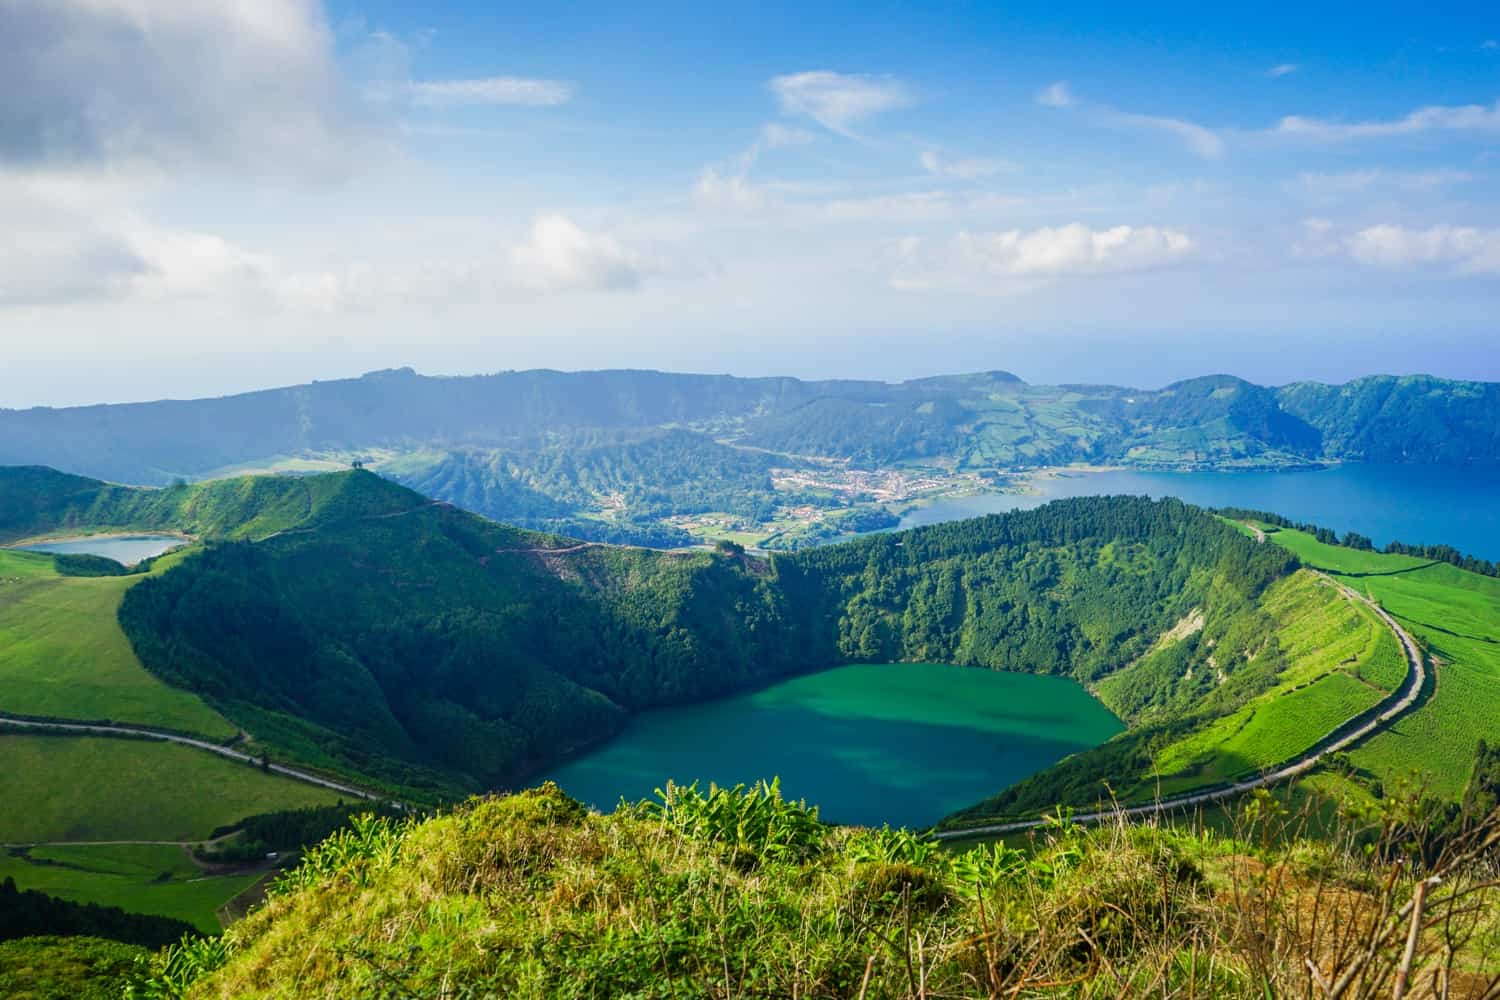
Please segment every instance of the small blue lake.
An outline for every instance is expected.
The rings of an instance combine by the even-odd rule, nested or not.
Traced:
[[[59,554],[85,554],[105,557],[129,566],[187,544],[187,540],[176,536],[144,534],[127,535],[105,535],[58,539],[17,547],[23,550]]]

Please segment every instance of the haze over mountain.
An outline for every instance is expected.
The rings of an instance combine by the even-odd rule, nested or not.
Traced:
[[[1033,386],[1004,371],[886,383],[851,380],[814,382],[636,371],[577,372],[531,371],[469,377],[429,377],[401,369],[221,398],[52,409],[0,410],[0,464],[40,464],[123,482],[162,484],[178,477],[203,477],[232,466],[289,457],[393,451],[498,449],[525,452],[580,431],[640,432],[687,428],[707,448],[715,437],[779,453],[840,459],[864,466],[923,459],[968,469],[1102,461],[1161,467],[1227,467],[1341,460],[1490,465],[1500,461],[1500,384],[1451,381],[1422,376],[1365,378],[1339,387],[1306,382],[1270,389],[1229,376],[1206,376],[1152,391],[1105,386]]]

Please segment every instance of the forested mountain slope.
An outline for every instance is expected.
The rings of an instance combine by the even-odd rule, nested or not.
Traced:
[[[1256,544],[1216,518],[1178,502],[1125,498],[1070,499],[1033,511],[942,525],[760,560],[735,550],[672,552],[576,543],[501,525],[409,495],[399,515],[356,513],[256,542],[216,544],[129,590],[119,616],[142,662],[160,677],[203,695],[230,718],[300,759],[434,794],[516,782],[565,752],[608,738],[634,710],[728,693],[845,661],[926,660],[1069,675],[1087,683],[1149,655],[1161,635],[1192,610],[1210,618],[1216,635],[1258,630],[1261,594],[1296,565],[1283,549]],[[1190,703],[1223,690],[1188,673],[1152,675],[1161,699]],[[367,472],[343,474],[346,510],[374,509],[357,494],[400,491]],[[1251,659],[1247,642],[1217,650],[1220,675],[1233,678]],[[1227,711],[1258,689],[1217,694]]]

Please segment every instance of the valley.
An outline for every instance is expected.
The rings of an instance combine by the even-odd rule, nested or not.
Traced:
[[[527,788],[545,780],[627,824],[657,795],[737,795],[777,777],[776,795],[819,804],[822,822],[929,829],[958,845],[1052,830],[1059,809],[1081,822],[1227,822],[1261,788],[1319,807],[1322,825],[1340,810],[1378,811],[1412,799],[1447,817],[1490,787],[1486,740],[1500,711],[1493,566],[1443,546],[1448,502],[1487,473],[1420,501],[1429,519],[1412,521],[1411,467],[1352,466],[1280,473],[1073,468],[971,468],[945,454],[817,454],[736,423],[572,434],[516,450],[360,449],[267,464],[297,471],[128,487],[39,467],[0,468],[0,653],[0,796],[17,807],[0,818],[0,877],[67,902],[118,906],[209,932],[246,911],[277,871],[366,807],[414,817],[492,790]],[[1345,536],[1252,509],[1267,497],[1297,518],[1333,509]],[[243,831],[282,814],[295,819],[273,844]],[[208,844],[237,861],[215,867],[188,858]],[[1381,553],[1357,529],[1370,526],[1382,541],[1418,542]],[[1175,491],[1222,508],[1218,514],[1165,498]],[[511,511],[515,526],[468,509]],[[1469,524],[1484,556],[1486,520]],[[147,549],[108,548],[130,537]]]

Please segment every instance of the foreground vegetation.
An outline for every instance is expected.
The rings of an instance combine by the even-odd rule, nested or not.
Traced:
[[[1387,997],[1399,976],[1410,984],[1404,995],[1494,996],[1500,947],[1495,885],[1484,883],[1483,859],[1495,848],[1499,818],[1470,817],[1468,830],[1428,858],[1409,848],[1410,818],[1395,813],[1331,842],[1303,842],[1267,795],[1256,798],[1233,836],[1120,822],[1087,829],[1059,824],[1021,851],[990,844],[954,854],[905,832],[835,829],[818,824],[816,810],[782,800],[774,787],[732,791],[668,788],[660,800],[601,817],[549,786],[506,798],[486,799],[423,823],[370,820],[325,842],[275,888],[265,905],[217,941],[189,942],[159,954],[136,978],[131,996],[156,997],[764,997]]]

